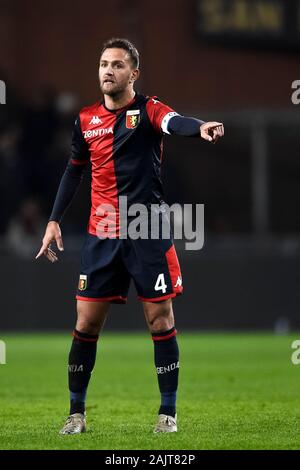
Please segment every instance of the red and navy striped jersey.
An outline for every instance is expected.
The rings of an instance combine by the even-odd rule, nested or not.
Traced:
[[[147,97],[137,94],[134,98],[126,107],[116,110],[108,110],[103,102],[98,102],[82,109],[76,121],[72,140],[71,161],[75,166],[91,162],[92,175],[91,196],[91,210],[88,228],[88,232],[95,235],[97,225],[103,216],[103,212],[96,214],[100,205],[112,206],[118,215],[118,196],[127,196],[128,206],[134,203],[140,203],[147,205],[155,203],[160,205],[163,201],[163,192],[161,178],[162,141],[163,134],[168,132],[168,120],[177,114],[173,109],[159,101],[156,97]]]

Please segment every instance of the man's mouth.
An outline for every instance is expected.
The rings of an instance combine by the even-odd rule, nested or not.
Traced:
[[[115,82],[111,79],[105,79],[103,82],[103,84],[109,83],[113,83]]]

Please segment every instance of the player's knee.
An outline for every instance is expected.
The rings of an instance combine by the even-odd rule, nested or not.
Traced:
[[[174,326],[173,322],[165,318],[155,318],[150,324],[152,333],[153,332],[159,333],[164,332],[170,329]]]
[[[76,330],[81,332],[83,333],[95,335],[93,334],[99,334],[100,326],[99,321],[97,317],[93,315],[87,315],[86,312],[82,312],[79,308],[77,311],[77,315]]]
[[[77,321],[76,326],[76,330],[82,333],[90,334],[91,335],[95,335],[99,334],[100,328],[99,322],[94,321],[83,317],[84,318],[78,318]]]
[[[93,303],[77,301],[77,318],[76,329],[81,332],[94,335],[95,334],[99,334],[102,327],[105,321],[109,306],[107,303],[103,304],[99,303]]]
[[[174,320],[171,303],[167,302],[163,302],[156,304],[153,308],[152,315],[150,315],[149,322],[151,330],[155,332],[162,332],[166,331],[170,329],[174,326]]]

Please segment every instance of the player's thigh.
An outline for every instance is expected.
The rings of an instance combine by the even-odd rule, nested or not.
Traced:
[[[172,239],[137,239],[137,240],[128,240],[129,248],[127,256],[124,260],[125,264],[133,279],[137,292],[139,300],[146,302],[157,302],[169,299],[181,294],[183,290],[180,267]]]
[[[117,239],[100,239],[96,236],[87,233],[86,241],[81,254],[81,268],[76,299],[88,302],[99,302],[126,303],[130,281],[130,277],[124,265],[121,255],[121,241]]]
[[[174,315],[172,305],[172,298],[159,302],[142,302],[146,321],[148,327],[151,332],[155,331],[156,332],[165,331],[171,329],[174,325]]]
[[[77,318],[76,329],[79,331],[91,334],[98,334],[103,326],[107,316],[109,310],[110,304],[109,302],[101,302],[87,301],[77,300]]]

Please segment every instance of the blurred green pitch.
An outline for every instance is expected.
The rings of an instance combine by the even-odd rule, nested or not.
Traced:
[[[104,331],[99,342],[97,361],[89,389],[87,405],[88,432],[82,435],[70,436],[59,436],[58,432],[68,414],[67,360],[71,337],[67,334],[2,335],[1,339],[6,342],[7,354],[7,365],[0,365],[0,398],[1,408],[0,449],[156,449],[160,450],[227,449],[300,449],[300,367],[291,363],[291,342],[300,338],[300,332],[284,336],[268,334],[230,334],[190,333],[180,332],[178,339],[181,348],[180,367],[180,387],[178,395],[178,434],[154,435],[152,431],[159,403],[158,387],[153,360],[153,346],[149,334],[112,334]]]

